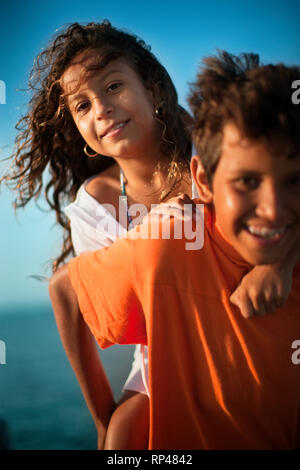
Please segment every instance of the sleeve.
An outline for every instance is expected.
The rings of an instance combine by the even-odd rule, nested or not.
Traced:
[[[77,295],[81,311],[100,347],[105,348],[113,344],[147,344],[147,340],[145,320],[142,304],[139,297],[139,288],[135,278],[133,266],[133,249],[134,241],[129,239],[120,239],[111,246],[94,252],[85,253],[71,260],[69,264],[69,274],[72,285]]]
[[[99,222],[100,218],[96,211],[73,203],[66,207],[64,211],[70,220],[72,242],[76,255],[78,255],[87,251],[93,251],[111,245],[114,241],[113,237],[108,234],[105,230],[101,230]]]

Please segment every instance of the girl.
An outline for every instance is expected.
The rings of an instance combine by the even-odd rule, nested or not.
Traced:
[[[46,200],[56,213],[57,222],[64,228],[62,253],[54,262],[54,271],[72,254],[104,247],[111,244],[137,221],[129,215],[128,207],[138,202],[149,208],[151,204],[156,204],[182,193],[191,194],[191,182],[189,171],[191,144],[189,129],[190,117],[178,104],[176,91],[168,74],[142,40],[111,26],[109,22],[105,21],[100,24],[91,23],[86,26],[74,24],[58,35],[51,45],[39,55],[31,76],[31,85],[34,91],[28,114],[20,122],[23,126],[17,139],[17,149],[14,157],[16,170],[9,178],[19,193],[17,207],[24,206],[33,197],[37,198],[42,192],[45,170],[49,170],[50,178],[45,187]],[[92,334],[85,324],[75,298],[64,285],[67,270],[60,268],[51,280],[49,291],[60,335],[69,360],[74,370],[98,431],[98,449],[146,449],[148,444],[148,424],[149,406],[147,392],[147,373],[146,354],[142,347],[136,347],[135,359],[121,399],[116,405],[99,357]],[[246,314],[250,311],[247,283],[259,287],[251,294],[254,306],[253,312],[264,309],[257,301],[261,285],[255,282],[256,271],[264,279],[258,267],[246,276],[237,291],[235,302],[242,304],[247,297]],[[61,207],[68,201],[75,201],[66,208],[67,219]]]

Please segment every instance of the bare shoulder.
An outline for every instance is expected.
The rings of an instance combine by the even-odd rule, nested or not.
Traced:
[[[86,191],[95,199],[100,203],[114,203],[115,199],[119,194],[120,183],[119,182],[119,168],[117,164],[113,165],[100,173],[89,181],[86,186]]]

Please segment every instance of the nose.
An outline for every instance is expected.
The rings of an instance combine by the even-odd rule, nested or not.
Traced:
[[[94,97],[96,98],[93,98],[93,107],[96,119],[102,119],[108,116],[113,110],[113,108],[111,104],[98,97]]]
[[[279,224],[283,221],[286,211],[283,192],[273,183],[265,184],[261,191],[259,193],[259,198],[257,202],[256,209],[256,214],[260,217],[273,223],[277,223]]]

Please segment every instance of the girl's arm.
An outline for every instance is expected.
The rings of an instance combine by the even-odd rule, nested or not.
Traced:
[[[79,309],[76,295],[71,285],[67,272],[67,266],[64,266],[55,273],[50,282],[49,288],[49,292],[53,308],[58,329],[65,351],[79,383],[87,405],[95,423],[98,434],[98,448],[103,449],[108,424],[115,405],[111,388],[101,362],[95,341],[93,336],[85,322]]]
[[[55,273],[50,281],[49,292],[58,329],[64,349],[79,383],[84,397],[97,429],[98,435],[98,448],[103,450],[108,424],[112,413],[115,407],[112,391],[103,367],[101,361],[95,340],[80,311],[76,295],[69,280],[66,265]],[[64,210],[70,220],[73,246],[76,254],[99,249],[112,244],[113,240],[103,231],[99,229],[100,223],[105,215],[99,203],[88,195],[82,186],[78,192],[76,200]]]
[[[267,313],[272,313],[276,310],[284,305],[291,291],[293,271],[296,264],[300,259],[300,240],[298,240],[289,252],[288,257],[278,263],[271,265],[257,265],[244,277],[230,298],[231,302],[240,308],[242,315],[246,318],[254,316],[263,316]]]

